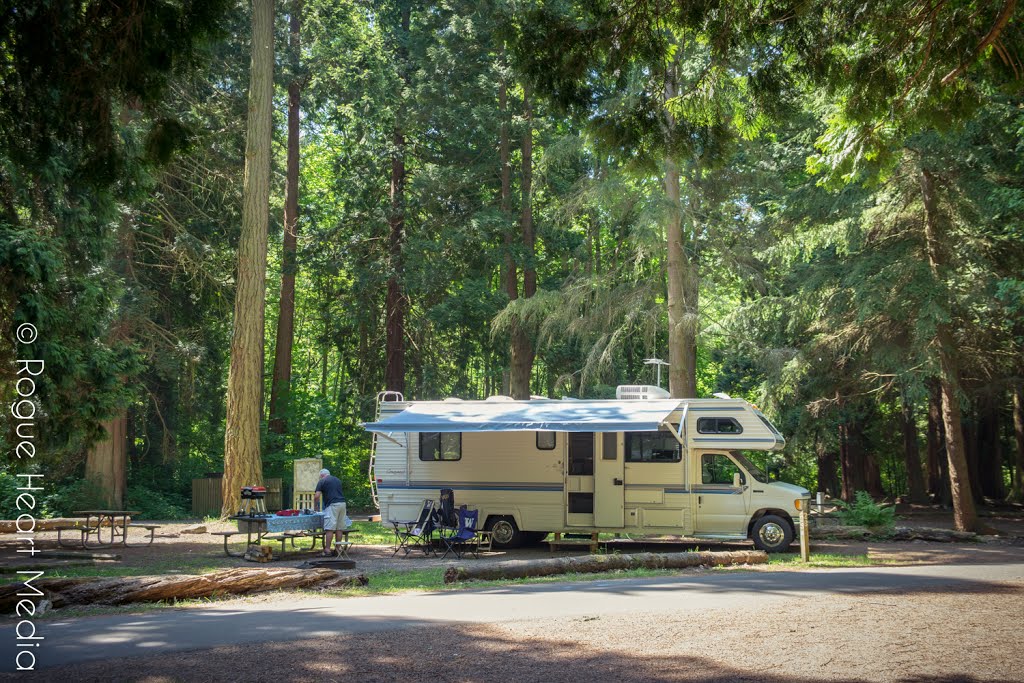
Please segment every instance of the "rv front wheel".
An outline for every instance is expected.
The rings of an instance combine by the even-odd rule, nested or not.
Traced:
[[[489,526],[491,533],[493,544],[500,548],[515,548],[520,546],[523,541],[523,536],[516,525],[515,521],[510,517],[499,517],[491,522]]]
[[[773,515],[765,515],[756,521],[752,530],[752,540],[757,548],[771,553],[784,551],[792,542],[794,536],[793,529],[787,521],[780,517]]]

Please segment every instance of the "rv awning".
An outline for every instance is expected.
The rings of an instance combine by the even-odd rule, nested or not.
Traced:
[[[578,432],[654,431],[679,405],[679,400],[627,401],[602,400],[592,401],[535,400],[510,402],[488,402],[478,401],[423,403],[413,405],[396,415],[375,423],[364,424],[368,431],[386,433],[417,432],[561,431]]]

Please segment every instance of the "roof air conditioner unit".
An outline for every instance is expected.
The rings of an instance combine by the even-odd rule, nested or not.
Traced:
[[[670,393],[662,388],[650,385],[621,385],[616,388],[616,398],[620,400],[650,400],[671,398]]]

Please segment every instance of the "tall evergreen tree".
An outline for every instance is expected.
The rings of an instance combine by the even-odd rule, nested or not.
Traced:
[[[252,50],[243,196],[242,231],[239,242],[233,330],[227,392],[224,467],[222,483],[222,516],[230,516],[240,508],[241,486],[263,484],[260,422],[262,413],[265,289],[269,211],[270,155],[271,151],[274,50],[274,0],[253,0],[252,25]]]
[[[284,415],[287,406],[291,375],[294,340],[295,296],[295,283],[297,268],[297,242],[299,211],[300,141],[300,106],[303,76],[300,69],[301,49],[300,34],[301,26],[302,0],[293,0],[289,15],[289,46],[288,55],[292,72],[287,86],[288,96],[286,180],[281,285],[271,392],[269,430],[279,434],[284,433],[286,427]]]

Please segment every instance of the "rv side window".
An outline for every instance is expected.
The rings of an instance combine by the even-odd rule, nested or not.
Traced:
[[[461,459],[461,433],[421,432],[419,436],[419,459],[425,461],[456,461]]]
[[[719,484],[732,486],[734,482],[734,474],[739,473],[741,484],[746,484],[745,476],[738,466],[728,456],[721,454],[703,454],[702,459],[702,484]]]
[[[625,432],[625,462],[681,462],[681,446],[675,438],[666,432]]]
[[[702,417],[697,420],[697,432],[704,434],[739,434],[743,431],[742,427],[736,419],[731,417]]]
[[[539,431],[535,433],[536,435],[536,448],[539,450],[554,450],[556,446],[556,432],[543,432]]]

